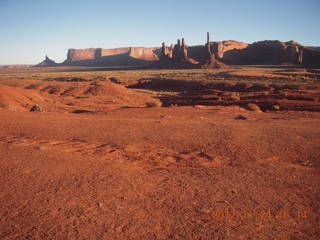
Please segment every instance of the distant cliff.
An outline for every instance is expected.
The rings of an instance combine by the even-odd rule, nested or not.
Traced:
[[[45,60],[38,64],[33,67],[54,67],[59,65],[55,62],[56,61],[51,60],[47,55],[45,58]]]
[[[320,65],[320,56],[319,47],[306,47],[294,41],[285,42],[268,40],[256,42],[251,44],[230,40],[231,41],[210,42],[211,51],[220,62],[233,65],[250,64],[291,64],[316,65]],[[122,48],[105,49],[101,48],[75,49],[68,49],[67,58],[60,66],[150,66],[161,58],[162,52],[160,47],[146,48],[148,47],[126,47]],[[188,46],[188,57],[200,62],[206,57],[206,45]],[[46,60],[39,65],[44,66],[56,66],[56,63]]]
[[[126,47],[124,48],[103,49],[101,48],[77,49],[69,49],[67,55],[67,59],[63,63],[63,65],[76,66],[74,65],[81,66],[136,66],[147,65],[159,59],[159,55],[160,51],[159,48],[132,47]]]

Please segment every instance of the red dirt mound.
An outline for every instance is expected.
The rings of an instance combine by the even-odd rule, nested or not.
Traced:
[[[91,84],[85,92],[85,94],[96,96],[115,95],[123,95],[130,94],[133,92],[121,85],[110,82],[95,82]]]
[[[39,104],[45,101],[45,98],[42,96],[37,92],[32,90],[28,90],[20,89],[2,85],[0,85],[0,109],[5,109],[13,111],[28,111],[31,107],[32,105]]]

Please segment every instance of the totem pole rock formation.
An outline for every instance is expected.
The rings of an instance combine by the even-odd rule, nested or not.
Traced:
[[[302,48],[299,52],[298,61],[299,64],[303,64],[303,50]]]
[[[162,53],[159,61],[154,65],[161,68],[226,68],[227,66],[216,59],[214,54],[211,49],[210,35],[208,31],[207,36],[207,41],[203,48],[205,52],[203,59],[199,62],[188,56],[188,47],[185,42],[184,38],[178,39],[176,44],[173,46],[167,47],[163,41],[162,46]]]
[[[173,58],[172,57],[172,46],[168,47],[167,48],[164,42],[162,44],[162,56],[163,54],[162,58],[169,59]]]
[[[167,47],[163,41],[162,46],[162,55],[160,59],[156,65],[162,68],[196,68],[195,64],[199,64],[196,61],[188,57],[188,47],[185,43],[185,41],[182,37],[182,40],[178,39],[176,44],[169,47]]]
[[[207,36],[206,51],[207,51],[206,54],[207,59],[209,59],[209,60],[213,57],[214,57],[211,52],[210,38],[210,34],[211,33],[207,32]]]
[[[212,51],[211,49],[210,34],[211,33],[207,32],[207,42],[205,46],[206,53],[205,54],[205,58],[204,62],[202,62],[200,67],[203,68],[229,68],[228,66],[221,62],[216,59],[215,55]]]

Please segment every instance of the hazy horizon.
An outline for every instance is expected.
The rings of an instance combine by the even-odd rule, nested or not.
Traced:
[[[204,44],[206,40],[206,32],[211,32],[212,41],[233,40],[250,43],[265,40],[296,41],[307,46],[320,46],[320,31],[318,25],[320,18],[318,13],[320,9],[320,2],[316,0],[303,1],[299,0],[292,0],[260,2],[249,0],[237,1],[233,0],[228,2],[203,0],[195,2],[188,0],[177,2],[167,0],[161,1],[119,1],[110,3],[100,0],[87,1],[71,0],[67,1],[27,0],[0,0],[0,19],[3,27],[0,43],[0,65],[17,64],[35,64],[41,62],[46,54],[52,59],[59,63],[65,60],[67,56],[67,48],[89,48],[144,47],[159,47],[164,40],[167,44],[175,43],[176,39],[184,37],[188,45],[195,45]]]

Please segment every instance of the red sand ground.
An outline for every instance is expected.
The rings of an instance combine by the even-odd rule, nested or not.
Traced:
[[[150,96],[117,86],[97,88],[97,84],[81,83],[79,88],[71,90],[67,93],[61,89],[50,94],[44,90],[47,86],[39,86],[31,90],[1,86],[1,98],[18,105],[23,109],[12,109],[0,108],[0,181],[1,185],[0,200],[0,239],[185,239],[319,239],[320,207],[319,194],[320,112],[294,111],[254,112],[235,106],[191,106],[159,108],[144,108],[144,102],[150,100]],[[49,112],[33,113],[27,112],[35,97],[41,98],[41,103]],[[72,114],[74,110],[86,109],[96,113]],[[135,98],[137,107],[120,108],[132,102]],[[106,100],[111,97],[120,102],[112,104]],[[113,88],[117,89],[106,97],[105,92]],[[56,84],[68,89],[70,83]]]
[[[128,109],[117,110],[101,116],[49,113],[29,113],[1,112],[0,144],[1,160],[1,239],[287,239],[316,239],[319,235],[319,167],[320,117],[318,113],[253,113],[232,107],[227,109],[215,108],[201,109],[189,107],[174,108]],[[238,114],[245,115],[249,120],[235,120]]]

